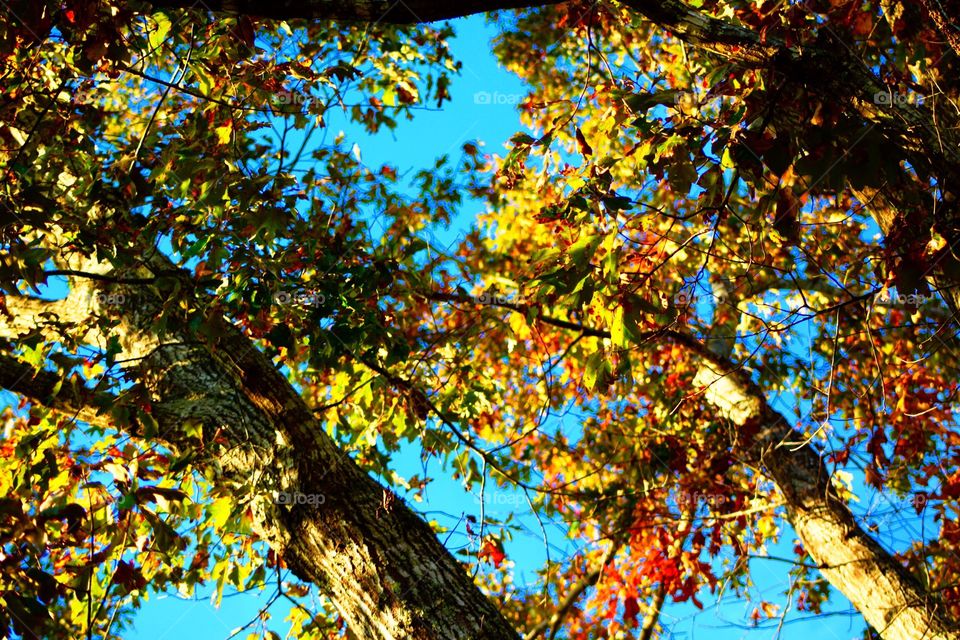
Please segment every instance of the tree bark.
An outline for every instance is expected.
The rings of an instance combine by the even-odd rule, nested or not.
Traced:
[[[200,5],[194,0],[148,0],[155,8],[203,8],[218,12],[226,12],[242,15],[289,20],[297,18],[392,24],[414,24],[444,20],[497,10],[514,9],[555,4],[562,0],[459,0],[455,2],[432,0],[353,0],[344,2],[327,0],[206,0]]]
[[[261,352],[229,324],[215,349],[184,330],[159,343],[144,324],[128,318],[123,325],[125,357],[141,357],[140,377],[150,391],[161,432],[175,443],[184,421],[200,421],[211,452],[208,463],[217,466],[224,478],[242,484],[253,476],[258,487],[250,499],[261,534],[297,574],[318,583],[331,597],[352,629],[363,638],[512,638],[517,636],[488,599],[484,598],[422,520],[369,477],[336,447],[295,391]],[[903,567],[859,526],[833,490],[823,461],[810,445],[782,446],[794,436],[785,419],[767,405],[761,392],[729,362],[712,357],[688,335],[671,335],[708,361],[700,376],[709,402],[738,429],[733,444],[750,462],[766,469],[787,499],[789,517],[805,546],[827,577],[886,639],[960,638],[956,621],[948,619]],[[924,105],[881,106],[872,98],[888,88],[838,42],[826,35],[820,43],[800,50],[771,39],[763,41],[751,30],[706,16],[675,0],[628,0],[624,3],[689,43],[750,67],[770,66],[825,100],[838,100],[879,130],[918,171],[936,178],[944,192],[956,191],[960,178],[960,132]],[[213,10],[277,18],[311,18],[393,23],[426,22],[493,10],[552,4],[509,0],[470,0],[454,5],[427,0],[391,3],[368,0],[340,3],[321,0],[212,0],[205,5]],[[952,246],[960,237],[960,227],[953,206],[937,208],[933,223]],[[323,505],[279,504],[270,497],[280,492],[324,497]],[[20,321],[0,318],[0,335],[17,336]],[[188,0],[151,0],[157,9],[194,5]],[[16,299],[7,303],[16,315]],[[19,382],[5,378],[15,391]]]
[[[705,398],[730,425],[732,451],[745,463],[760,469],[773,479],[785,500],[788,518],[806,550],[829,582],[846,596],[873,628],[891,640],[960,638],[960,625],[945,615],[936,599],[928,596],[914,577],[885,549],[862,529],[833,487],[830,474],[817,450],[790,426],[784,417],[769,406],[761,389],[750,379],[749,374],[730,360],[741,315],[740,300],[719,281],[727,321],[718,325],[729,339],[713,341],[710,349],[682,333],[674,334],[700,362],[694,384],[703,388]],[[748,285],[747,297],[763,291],[762,281],[757,288]]]
[[[369,476],[338,448],[297,392],[258,348],[237,329],[225,321],[220,324],[221,338],[213,345],[187,329],[186,321],[160,341],[148,327],[162,300],[143,287],[128,289],[118,334],[124,351],[117,359],[139,363],[129,372],[148,390],[152,415],[158,423],[159,440],[198,449],[196,442],[185,441],[184,424],[201,424],[203,436],[201,464],[214,469],[220,486],[234,486],[236,502],[253,510],[255,530],[299,577],[314,583],[330,597],[353,633],[362,638],[435,640],[516,639],[517,634],[420,517]],[[59,322],[80,323],[89,315],[108,313],[89,292],[90,282],[78,277],[67,301],[50,303],[26,298],[6,298],[10,315],[0,314],[0,336],[12,340],[41,324],[52,330]],[[81,419],[99,420],[94,394],[69,387],[57,394],[55,374],[44,371],[35,374],[10,357],[0,358],[0,384],[59,411],[81,411]],[[77,270],[108,275],[111,268],[88,261]],[[92,343],[102,346],[108,336],[87,333]]]
[[[843,500],[838,497],[820,455],[809,443],[801,441],[784,417],[769,406],[762,393],[741,370],[701,352],[705,361],[698,374],[698,383],[704,385],[706,398],[732,425],[734,450],[749,463],[763,469],[775,482],[785,500],[789,519],[805,549],[817,564],[825,578],[845,596],[883,638],[891,640],[943,640],[960,638],[960,625],[944,613],[943,608],[892,555],[858,525]]]
[[[788,517],[804,546],[831,585],[845,595],[866,620],[886,640],[960,640],[960,623],[946,615],[937,598],[926,592],[904,566],[858,525],[849,509],[833,488],[830,476],[819,453],[806,441],[798,441],[798,435],[784,417],[769,406],[761,390],[750,379],[748,373],[727,358],[713,352],[691,335],[674,330],[656,333],[679,343],[700,363],[695,383],[704,389],[704,398],[731,426],[730,447],[743,462],[760,468],[773,480],[784,497]],[[541,318],[547,324],[578,331],[589,336],[610,338],[609,332],[576,325],[564,320]]]
[[[955,0],[920,0],[920,3],[932,21],[943,35],[955,53],[960,55],[960,19],[957,18],[958,8]],[[953,11],[948,12],[944,4],[952,5]]]

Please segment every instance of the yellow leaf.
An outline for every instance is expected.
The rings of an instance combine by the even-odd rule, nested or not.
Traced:
[[[624,320],[624,310],[623,306],[618,306],[614,312],[610,327],[611,339],[614,345],[617,346],[626,347]]]
[[[210,507],[210,513],[213,522],[218,529],[223,528],[230,516],[232,504],[230,498],[220,498],[213,502]]]
[[[190,418],[185,420],[182,426],[183,433],[189,438],[202,439],[202,433],[203,423],[197,419]]]
[[[778,528],[774,519],[774,518],[768,516],[762,518],[758,521],[757,528],[760,534],[765,538],[772,538],[778,534]]]
[[[219,144],[226,144],[230,141],[232,134],[232,124],[227,124],[227,125],[216,127],[214,131],[217,138]]]
[[[156,28],[148,34],[148,39],[151,49],[155,50],[160,48],[164,42],[171,29],[171,23],[168,17],[162,13],[157,13],[152,16],[156,24]]]

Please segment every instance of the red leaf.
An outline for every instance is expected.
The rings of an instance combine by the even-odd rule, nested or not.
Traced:
[[[865,467],[865,479],[866,483],[876,488],[881,488],[884,479],[882,474],[872,462]]]
[[[638,615],[640,610],[637,599],[633,596],[628,596],[624,601],[624,618],[631,627],[636,626]]]
[[[253,48],[255,39],[256,31],[255,24],[253,20],[247,16],[240,16],[235,26],[232,30],[232,36],[249,48]]]
[[[478,555],[481,560],[488,559],[493,563],[495,567],[499,568],[502,562],[506,558],[505,554],[498,543],[491,540],[484,541],[484,543]]]
[[[112,583],[121,585],[129,591],[143,589],[146,585],[146,581],[139,569],[135,567],[131,564],[121,560],[118,563],[112,578]]]

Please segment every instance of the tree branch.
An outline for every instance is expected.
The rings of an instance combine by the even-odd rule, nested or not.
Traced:
[[[111,406],[116,401],[116,397],[108,393],[94,391],[86,388],[76,379],[67,379],[54,372],[46,370],[38,370],[10,355],[0,353],[0,388],[19,394],[38,404],[87,423],[107,428],[114,427],[109,416],[102,413],[102,408]]]
[[[80,325],[90,317],[91,311],[89,300],[85,301],[79,294],[63,300],[50,301],[24,296],[0,296],[0,338],[15,339],[45,328],[61,328],[67,325]]]
[[[960,55],[960,18],[950,16],[945,9],[941,0],[920,0],[920,3],[928,14],[931,20],[946,39],[955,53]],[[908,3],[900,3],[905,5]]]
[[[460,0],[453,2],[434,0],[349,0],[344,2],[325,0],[205,0],[200,6],[211,11],[285,20],[301,18],[307,19],[392,24],[412,24],[439,21],[493,11],[516,9],[554,4],[561,0]],[[199,4],[194,0],[148,0],[155,8],[193,8]]]
[[[645,617],[641,632],[637,640],[652,640],[653,635],[656,631],[663,605],[667,594],[663,582],[658,585],[654,599],[650,606],[650,609]]]
[[[784,496],[788,517],[804,546],[829,582],[848,598],[873,628],[880,630],[883,638],[939,640],[955,640],[960,634],[956,621],[948,617],[934,595],[926,592],[912,575],[885,549],[862,529],[832,486],[830,476],[818,452],[808,443],[794,443],[796,433],[785,417],[769,406],[761,389],[752,381],[748,372],[724,356],[713,352],[694,337],[674,329],[662,329],[651,333],[673,340],[702,360],[694,383],[704,389],[704,399],[715,408],[720,417],[731,423],[731,447],[748,463],[764,469]],[[568,322],[547,317],[537,317],[538,321],[565,329],[572,329],[588,335],[609,338],[609,332],[573,325]],[[524,312],[526,305],[500,304],[517,312]]]

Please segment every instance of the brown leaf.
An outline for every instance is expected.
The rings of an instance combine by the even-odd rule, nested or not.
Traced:
[[[584,157],[588,157],[593,154],[593,150],[587,142],[580,128],[576,128],[576,138],[578,145],[579,151]]]

